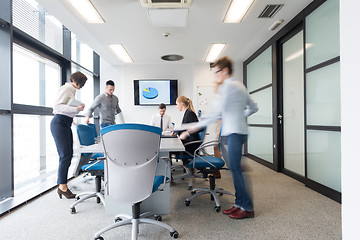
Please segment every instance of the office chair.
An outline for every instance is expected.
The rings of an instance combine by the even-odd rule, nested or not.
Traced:
[[[189,162],[194,158],[194,153],[190,153],[186,151],[185,151],[175,154],[175,156],[176,160],[180,160],[179,159],[183,161],[183,164],[174,166],[171,168],[173,172],[174,171],[178,168],[184,169],[184,173],[178,176],[174,177],[173,176],[173,181],[177,181],[175,180],[189,178],[188,189],[188,190],[192,190],[193,180],[195,178],[202,178],[203,176],[194,173],[194,169],[188,167]],[[204,140],[206,133],[206,128],[205,126],[201,132],[199,132],[200,140],[194,141],[189,142],[184,144],[184,147],[194,144],[202,144]],[[204,149],[201,150],[205,151]]]
[[[106,163],[106,189],[109,197],[123,204],[132,204],[132,216],[121,214],[116,216],[115,223],[98,231],[95,235],[95,240],[103,240],[101,234],[115,228],[126,225],[132,225],[132,240],[138,239],[139,224],[146,223],[156,225],[167,229],[172,237],[177,238],[179,234],[174,228],[159,221],[159,220],[144,218],[153,215],[149,212],[140,214],[140,206],[141,202],[149,197],[153,191],[157,191],[160,185],[164,185],[166,181],[166,176],[155,176],[158,158],[160,143],[161,129],[157,127],[139,124],[118,124],[101,129],[102,141],[105,151]]]
[[[70,207],[70,213],[75,214],[77,209],[74,207],[87,199],[94,197],[97,197],[97,203],[101,203],[105,206],[105,201],[103,193],[101,193],[101,180],[104,175],[104,154],[100,153],[82,153],[79,161],[77,167],[76,165],[75,171],[78,175],[82,172],[88,173],[95,177],[95,188],[96,188],[95,192],[84,192],[76,195],[76,201]],[[79,124],[77,127],[77,132],[79,140],[81,145],[86,146],[95,144],[95,135],[97,138],[96,130],[91,126]]]
[[[219,148],[223,155],[228,153],[224,153],[225,149],[220,148],[220,133],[219,135],[219,139],[203,143],[197,150],[194,155],[193,159],[188,165],[189,168],[194,169],[198,169],[204,176],[208,176],[209,180],[209,188],[196,188],[191,191],[191,196],[185,199],[185,205],[188,206],[190,205],[192,199],[196,197],[207,193],[211,194],[211,200],[214,200],[216,205],[213,209],[217,212],[219,212],[221,208],[219,197],[217,195],[218,192],[221,195],[226,194],[234,196],[234,194],[221,188],[215,188],[215,177],[214,175],[218,170],[225,169],[227,170],[227,168],[223,168],[225,164],[224,160],[221,158],[206,155],[202,156],[199,153],[199,151],[207,147],[218,145]]]

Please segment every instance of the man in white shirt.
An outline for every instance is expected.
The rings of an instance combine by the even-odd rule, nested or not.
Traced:
[[[163,103],[162,102],[159,106],[158,113],[152,116],[151,124],[152,126],[156,126],[162,128],[162,131],[166,131],[166,130],[170,129],[171,125],[172,125],[170,116],[169,116],[165,114],[166,110],[166,105]]]

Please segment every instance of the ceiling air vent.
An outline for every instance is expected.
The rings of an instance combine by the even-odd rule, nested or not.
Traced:
[[[143,7],[150,8],[189,8],[191,4],[192,0],[140,0],[141,3]]]
[[[282,8],[284,4],[270,4],[266,5],[264,9],[258,17],[259,18],[271,18]]]

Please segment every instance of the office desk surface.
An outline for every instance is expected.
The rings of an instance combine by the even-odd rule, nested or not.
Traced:
[[[185,149],[180,139],[176,138],[162,138],[160,144],[160,152],[167,152],[184,151]],[[101,143],[97,143],[99,144],[96,144],[88,146],[81,146],[78,150],[77,148],[76,152],[83,153],[90,153],[103,152],[103,147]]]

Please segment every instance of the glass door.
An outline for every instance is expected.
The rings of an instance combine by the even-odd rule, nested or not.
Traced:
[[[282,168],[298,175],[305,176],[305,152],[304,129],[304,59],[303,36],[303,29],[287,40],[281,45],[282,55],[282,114],[278,113],[278,120],[283,128],[282,138],[283,148],[283,153]]]

